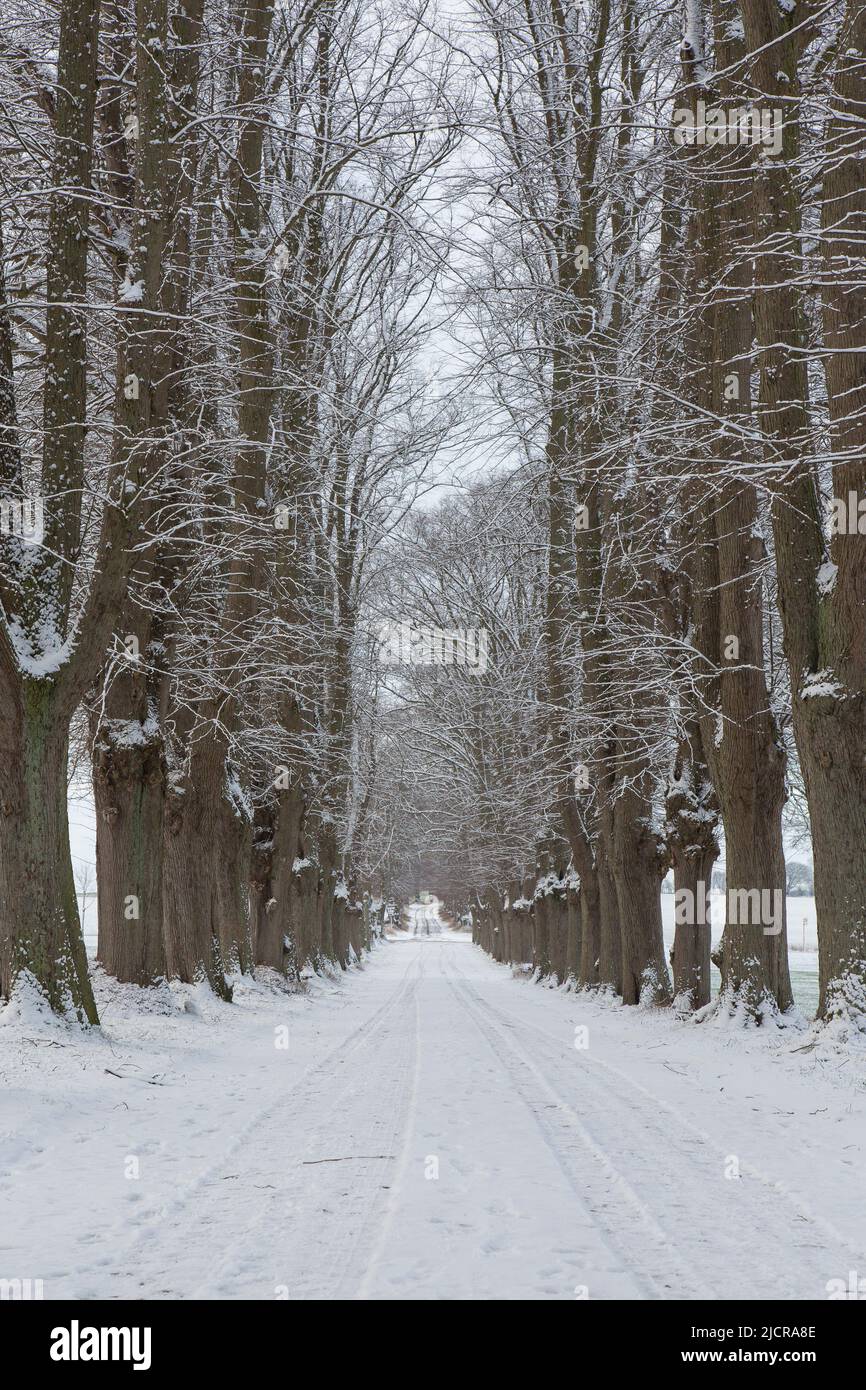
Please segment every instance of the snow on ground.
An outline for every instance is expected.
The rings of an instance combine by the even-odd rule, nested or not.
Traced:
[[[313,981],[309,995],[286,995],[264,981],[239,981],[233,1006],[185,986],[148,994],[96,976],[104,1026],[86,1035],[50,1020],[27,998],[0,1013],[0,1278],[42,1278],[46,1297],[383,1298],[826,1298],[828,1281],[866,1273],[866,1220],[861,1177],[866,1140],[866,1059],[800,1028],[743,1031],[712,1022],[696,1025],[516,978],[418,904],[405,931],[379,947],[364,968],[335,981]]]
[[[407,914],[408,920],[407,926],[408,932],[411,936],[432,938],[450,938],[453,934],[452,930],[440,916],[438,901],[434,899],[428,902],[421,902],[410,904]]]

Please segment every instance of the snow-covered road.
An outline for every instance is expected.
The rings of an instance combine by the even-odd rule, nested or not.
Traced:
[[[106,1027],[85,1040],[44,1030],[8,1069],[0,1103],[0,1277],[42,1277],[46,1297],[389,1298],[827,1298],[827,1281],[866,1271],[866,1221],[862,1181],[866,1120],[862,1075],[839,1075],[840,1058],[793,1052],[808,1036],[781,1032],[777,1043],[556,992],[518,979],[418,907],[408,933],[381,946],[363,972],[311,999],[241,991],[233,1007],[207,1003],[196,1014],[142,1015],[133,1026],[103,1006]],[[10,1043],[36,1031],[33,1019],[9,1024]]]

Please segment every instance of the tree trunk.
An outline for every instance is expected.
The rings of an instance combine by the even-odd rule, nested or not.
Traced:
[[[325,819],[320,822],[317,839],[318,843],[319,876],[318,909],[318,926],[321,954],[325,963],[333,965],[336,961],[333,923],[334,911],[334,889],[336,881],[336,864],[337,860],[336,837],[336,830],[332,820]]]
[[[614,832],[613,779],[607,770],[602,787],[603,804],[600,818],[597,848],[600,929],[599,936],[598,981],[602,988],[609,988],[621,996],[623,987],[623,954],[620,915],[614,872]]]
[[[139,155],[133,183],[127,172],[116,182],[121,207],[125,201],[133,236],[125,271],[130,282],[143,281],[145,313],[119,313],[118,383],[134,372],[140,384],[135,399],[117,390],[115,447],[122,459],[141,454],[148,492],[149,534],[158,533],[169,457],[169,383],[183,380],[185,340],[180,325],[188,305],[186,270],[189,257],[186,199],[191,197],[195,159],[175,100],[169,113],[170,85],[186,107],[197,89],[202,0],[192,0],[186,13],[174,17],[181,43],[168,80],[168,17],[166,0],[142,0],[137,16],[135,73]],[[147,985],[164,975],[163,870],[166,769],[164,722],[167,701],[169,643],[165,613],[141,603],[143,593],[169,594],[176,584],[178,566],[154,542],[135,564],[132,579],[138,596],[128,595],[116,636],[116,650],[134,638],[138,649],[107,668],[95,723],[92,754],[97,836],[96,850],[99,915],[99,959],[106,971],[121,980]],[[113,131],[114,149],[121,143],[118,95]],[[118,11],[113,12],[115,27],[122,22]],[[130,918],[130,899],[139,915]]]
[[[770,996],[784,1009],[791,1001],[784,919],[779,935],[765,938],[760,906],[766,899],[772,907],[780,888],[784,904],[784,864],[780,857],[785,758],[770,705],[765,673],[763,592],[759,569],[763,554],[756,490],[743,456],[751,420],[752,274],[749,254],[749,211],[754,184],[750,149],[742,144],[732,149],[711,145],[693,156],[693,171],[700,181],[695,212],[695,309],[701,321],[696,337],[704,357],[713,367],[698,379],[698,405],[707,412],[708,432],[706,447],[713,459],[708,501],[714,520],[718,581],[718,615],[698,612],[706,597],[696,585],[697,623],[705,640],[718,641],[718,648],[703,652],[716,677],[707,687],[718,705],[715,717],[707,711],[701,719],[702,744],[723,816],[726,846],[728,909],[720,960],[722,979],[721,1005],[732,1013],[760,1020]],[[744,44],[730,23],[731,10],[719,0],[713,8],[716,60],[721,72],[717,90],[697,85],[704,55],[683,44],[685,75],[694,99],[699,95],[724,111],[740,107],[740,94],[728,74],[744,55]]]
[[[838,1016],[866,1029],[866,649],[866,542],[858,527],[856,534],[837,526],[831,541],[832,584],[820,599],[818,678],[795,690],[796,729],[811,815],[819,950],[819,1014],[826,1019]],[[866,286],[862,272],[863,239],[866,234],[866,188],[863,177],[863,55],[866,50],[866,7],[861,0],[849,0],[840,32],[831,118],[827,127],[822,212],[825,367],[833,464],[833,497],[846,508],[852,494],[862,508],[866,492]]]
[[[787,943],[785,909],[785,878],[780,813],[784,792],[782,752],[775,766],[764,765],[762,780],[726,795],[727,811],[725,822],[727,917],[718,963],[722,979],[720,1003],[729,1013],[760,1022],[767,1008],[788,1009],[792,999],[787,963]],[[784,959],[780,958],[779,945],[785,945]]]
[[[709,919],[708,898],[712,884],[712,870],[719,853],[717,833],[718,808],[709,773],[702,759],[700,729],[692,721],[681,743],[666,800],[666,833],[673,864],[675,901],[675,933],[671,956],[675,1007],[682,1012],[700,1009],[711,1001],[711,923]]]
[[[221,898],[219,857],[224,851],[224,750],[217,738],[204,738],[191,750],[189,775],[170,780],[165,823],[164,911],[167,974],[188,983],[206,980],[221,998],[231,1001],[231,989],[226,979],[221,934],[225,905]]]
[[[257,964],[269,966],[285,974],[296,976],[305,964],[316,964],[312,933],[301,909],[301,877],[313,867],[305,864],[302,837],[305,806],[300,783],[294,780],[289,787],[280,791],[278,800],[263,813],[253,842],[257,845],[253,863],[262,863],[258,873],[254,873],[254,887],[259,903],[257,913],[258,929],[255,940],[255,959]]]
[[[755,183],[755,238],[758,243],[756,317],[761,373],[760,414],[773,497],[773,518],[780,610],[791,677],[793,726],[804,777],[812,827],[819,948],[819,1012],[823,1017],[844,1016],[862,1028],[866,1019],[866,798],[863,773],[866,744],[864,673],[866,669],[866,561],[861,534],[835,534],[831,543],[832,568],[822,566],[825,554],[813,462],[807,368],[808,335],[798,280],[800,261],[800,195],[791,172],[799,151],[798,19],[758,0],[744,0],[742,12],[757,100],[786,113],[781,157],[762,162]],[[863,55],[866,24],[862,3],[851,0],[840,28],[824,168],[822,207],[825,361],[835,502],[845,505],[851,492],[859,499],[866,488],[866,374],[863,339],[866,288],[855,268],[861,259],[866,200],[862,176]]]
[[[580,983],[581,973],[582,939],[582,907],[581,890],[574,877],[573,872],[569,872],[567,879],[566,918],[567,937],[565,959],[565,977],[574,984]]]
[[[95,678],[116,616],[128,569],[129,523],[113,494],[114,475],[109,471],[94,567],[85,591],[76,634],[69,633],[72,594],[80,574],[87,404],[87,315],[89,226],[100,7],[89,0],[64,0],[60,12],[54,116],[55,145],[50,181],[52,189],[46,252],[46,296],[41,493],[47,499],[43,543],[30,550],[10,537],[0,538],[0,756],[6,781],[0,797],[0,992],[9,995],[20,972],[30,972],[55,1010],[72,1011],[84,1022],[98,1023],[81,932],[69,847],[66,796],[69,722],[85,691]],[[6,318],[0,340],[0,423],[3,427],[2,480],[17,495],[22,480],[17,434],[11,341]],[[19,637],[12,642],[6,615],[14,614]],[[52,675],[43,679],[33,673],[47,658]]]
[[[544,979],[551,973],[552,963],[551,941],[553,925],[550,899],[545,891],[545,883],[550,870],[550,856],[545,852],[539,856],[537,876],[528,887],[527,898],[531,895],[534,917],[534,939],[533,962],[534,970],[538,979]]]
[[[649,822],[651,806],[625,775],[613,808],[613,869],[622,947],[622,998],[624,1004],[661,1005],[671,1003],[670,983],[664,951],[660,899],[660,884],[665,865],[660,857],[659,841]]]
[[[97,825],[96,852],[98,903],[98,959],[107,973],[122,981],[147,986],[166,974],[163,929],[163,867],[166,766],[161,736],[149,741],[144,726],[128,724],[118,728],[110,721],[101,723],[92,752],[94,797]],[[142,736],[124,743],[124,734],[133,729]]]
[[[251,972],[254,965],[249,889],[252,842],[252,814],[233,769],[229,763],[229,773],[215,806],[218,835],[212,853],[212,868],[214,888],[214,921],[224,965],[229,971]]]
[[[262,217],[260,191],[264,128],[261,110],[267,83],[267,51],[273,11],[273,0],[248,0],[236,16],[239,61],[237,106],[240,116],[228,207],[234,257],[234,304],[238,334],[238,444],[235,454],[227,589],[222,610],[215,666],[226,689],[201,708],[191,735],[185,771],[171,786],[167,816],[165,884],[167,965],[183,980],[207,978],[223,999],[232,997],[225,976],[225,966],[250,970],[253,964],[248,891],[252,845],[252,815],[229,758],[230,738],[239,725],[241,712],[240,678],[250,679],[247,664],[248,643],[252,642],[263,588],[263,526],[266,486],[266,461],[273,393],[273,346],[266,291],[267,268],[259,245]]]
[[[99,1023],[89,977],[78,909],[69,843],[67,801],[68,720],[57,713],[49,683],[27,681],[14,710],[5,711],[0,726],[0,760],[5,770],[0,802],[0,993],[9,998],[16,979],[26,972],[36,981],[55,1012],[76,1015],[81,1023]]]
[[[593,987],[599,983],[599,969],[601,930],[601,896],[598,870],[594,866],[591,871],[580,876],[579,904],[580,916],[580,948],[577,978],[582,987]]]

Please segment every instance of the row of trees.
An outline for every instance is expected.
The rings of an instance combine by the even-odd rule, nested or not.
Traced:
[[[370,923],[349,859],[364,807],[350,816],[347,785],[356,748],[351,664],[353,636],[370,561],[422,484],[427,462],[455,421],[446,393],[417,365],[437,321],[431,302],[449,242],[428,190],[455,142],[458,119],[449,55],[418,8],[313,0],[59,0],[7,15],[2,54],[2,280],[0,284],[0,488],[5,506],[0,548],[0,993],[8,996],[23,972],[36,981],[55,1009],[97,1021],[74,889],[66,813],[70,743],[91,758],[96,816],[100,963],[119,979],[145,985],[164,977],[206,980],[227,999],[231,971],[265,965],[292,974],[330,960],[345,965]],[[23,523],[37,502],[45,524],[38,536]]]
[[[822,1016],[862,1021],[866,1008],[866,558],[864,189],[862,185],[865,3],[853,0],[470,0],[444,24],[431,7],[310,0],[59,0],[15,12],[3,43],[0,334],[0,495],[9,514],[36,493],[46,517],[38,545],[7,526],[0,535],[0,750],[7,773],[0,810],[0,993],[26,970],[57,1007],[96,1019],[70,869],[66,801],[69,740],[93,765],[101,963],[124,981],[206,978],[227,998],[231,971],[265,965],[287,973],[350,956],[345,905],[430,885],[457,905],[474,893],[476,919],[532,902],[531,881],[568,906],[562,968],[581,985],[697,1010],[710,999],[710,932],[696,919],[678,924],[670,974],[661,936],[660,881],[670,866],[683,901],[699,902],[724,838],[729,910],[721,951],[722,1007],[759,1018],[791,1004],[785,925],[745,919],[730,904],[784,900],[783,815],[807,816],[813,845]],[[473,662],[383,659],[383,633],[401,627],[484,635]],[[550,922],[532,948],[542,971],[550,964]],[[457,458],[447,497],[421,503]]]
[[[784,909],[783,815],[789,795],[809,814],[819,933],[820,1015],[863,1023],[866,979],[866,310],[864,132],[866,6],[723,0],[679,6],[636,0],[571,5],[558,0],[480,0],[465,51],[484,97],[469,192],[482,228],[460,290],[468,334],[465,365],[487,389],[488,427],[513,462],[501,477],[471,490],[426,524],[437,575],[417,580],[410,609],[446,626],[489,625],[492,660],[487,674],[415,672],[394,721],[422,708],[421,757],[427,761],[418,820],[447,847],[456,880],[468,876],[480,898],[475,921],[488,946],[503,912],[539,910],[532,957],[542,973],[550,967],[544,914],[553,872],[563,913],[573,888],[566,967],[581,985],[611,987],[629,1004],[641,1000],[699,1009],[710,1000],[710,933],[696,909],[677,924],[670,976],[663,946],[658,885],[670,866],[681,903],[699,903],[724,837],[729,910],[719,957],[722,1008],[757,1019],[791,1004]],[[742,909],[781,901],[777,921]]]

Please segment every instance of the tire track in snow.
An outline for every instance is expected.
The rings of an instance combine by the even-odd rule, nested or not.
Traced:
[[[703,1263],[711,1253],[714,1283],[721,1281],[723,1299],[743,1298],[744,1279],[753,1287],[757,1276],[765,1281],[760,1291],[750,1296],[769,1298],[825,1297],[826,1280],[848,1267],[849,1255],[862,1260],[861,1252],[828,1222],[812,1214],[792,1193],[754,1164],[740,1160],[741,1180],[725,1179],[723,1146],[682,1114],[611,1064],[583,1054],[586,1060],[569,1067],[568,1085],[580,1088],[596,1112],[616,1117],[618,1135],[633,1133],[631,1185],[638,1189],[642,1183],[651,1189],[643,1200],[660,1203],[677,1229],[680,1244],[689,1246],[691,1259]],[[556,1068],[563,1069],[565,1042],[516,1014],[506,1014],[479,996],[463,976],[464,987],[473,994],[479,1007],[491,1013],[507,1033],[525,1029],[542,1039]],[[792,1246],[802,1253],[798,1267],[791,1268]],[[655,1149],[654,1161],[646,1161],[647,1139]],[[762,1185],[762,1192],[753,1191],[746,1178]],[[605,1071],[607,1081],[592,1074],[595,1067]],[[795,1222],[805,1227],[799,1240]],[[589,1133],[593,1121],[582,1121]]]
[[[740,1171],[768,1189],[773,1197],[786,1201],[791,1206],[793,1218],[803,1222],[809,1222],[831,1242],[847,1252],[842,1258],[852,1257],[862,1265],[866,1263],[866,1252],[851,1241],[831,1222],[813,1211],[797,1193],[755,1163],[739,1158]],[[612,1063],[593,1056],[592,1064],[638,1095],[638,1103],[649,1102],[655,1110],[663,1110],[685,1131],[694,1135],[696,1139],[719,1154],[724,1146],[710,1133],[685,1116],[680,1109],[651,1091]],[[553,1047],[561,1049],[563,1041],[534,1023],[521,1018],[520,1025],[541,1035]],[[779,1138],[780,1147],[791,1142],[791,1135],[774,1122],[771,1116],[762,1117],[762,1124],[768,1124]],[[825,1161],[826,1154],[816,1155],[816,1161]]]
[[[368,1187],[356,1179],[347,1203],[332,1231],[328,1261],[332,1276],[309,1278],[310,1297],[354,1297],[384,1242],[381,1232],[387,1228],[395,1185],[403,1170],[411,1136],[411,1124],[417,1074],[419,1038],[419,994],[426,972],[425,955],[419,952],[412,992],[400,996],[398,1024],[390,1039],[391,1059],[377,1046],[376,1067],[366,1069],[371,1093],[369,1107],[361,1107],[383,1152],[390,1151],[389,1169],[362,1169]],[[317,1224],[311,1239],[321,1249],[323,1232]],[[352,1212],[356,1227],[346,1218]]]
[[[321,1059],[297,1077],[277,1096],[254,1114],[215,1160],[197,1174],[172,1198],[132,1218],[128,1214],[101,1237],[113,1252],[122,1251],[122,1256],[113,1253],[75,1271],[76,1283],[95,1277],[103,1278],[109,1265],[117,1278],[129,1277],[139,1253],[151,1243],[156,1247],[165,1239],[165,1226],[170,1220],[176,1229],[186,1223],[192,1232],[198,1225],[197,1209],[191,1210],[204,1187],[223,1179],[228,1163],[254,1141],[261,1130],[288,1105],[316,1090],[322,1077],[339,1064],[341,1056],[350,1050],[364,1047],[372,1041],[407,992],[415,989],[417,982],[413,975],[419,964],[411,959],[396,988],[384,1003]],[[130,1238],[130,1219],[135,1221],[135,1230]],[[126,1297],[124,1293],[114,1292],[114,1297]],[[145,1296],[140,1289],[132,1297]],[[339,1094],[333,1097],[335,1104],[340,1100]]]
[[[417,993],[424,976],[423,956],[409,965],[414,972],[408,987],[393,996],[392,1007],[375,1034],[376,1054],[373,1060],[356,1050],[333,1062],[340,1075],[318,1074],[315,1095],[295,1093],[294,1115],[280,1114],[277,1133],[258,1135],[265,1153],[279,1153],[282,1129],[290,1121],[307,1136],[302,1149],[286,1158],[286,1165],[274,1199],[261,1203],[253,1224],[245,1228],[224,1261],[190,1296],[195,1297],[236,1297],[244,1281],[269,1292],[271,1287],[262,1269],[262,1258],[272,1258],[273,1286],[284,1285],[291,1300],[336,1299],[354,1294],[391,1184],[384,1181],[393,1165],[411,1094],[412,1022],[417,1014]],[[351,1151],[345,1154],[323,1153],[335,1146]],[[276,1254],[272,1234],[279,1230]]]
[[[666,1233],[649,1208],[589,1132],[572,1106],[555,1090],[550,1081],[493,1014],[497,1012],[483,1001],[465,977],[452,966],[454,973],[443,968],[443,974],[482,1034],[486,1037],[531,1114],[571,1187],[603,1232],[606,1241],[649,1297],[661,1299],[682,1296],[673,1290],[689,1290],[688,1298],[714,1300],[717,1296]],[[641,1226],[645,1240],[643,1246],[635,1240],[636,1226]],[[539,1104],[539,1093],[547,1097],[547,1104]]]
[[[397,1198],[399,1190],[404,1181],[409,1166],[413,1136],[421,1052],[421,1025],[419,1000],[416,994],[414,1001],[414,1034],[412,1052],[412,1075],[401,1149],[390,1187],[388,1199],[379,1232],[366,1264],[363,1276],[357,1290],[356,1299],[368,1300],[376,1274],[380,1268],[397,1207]]]

